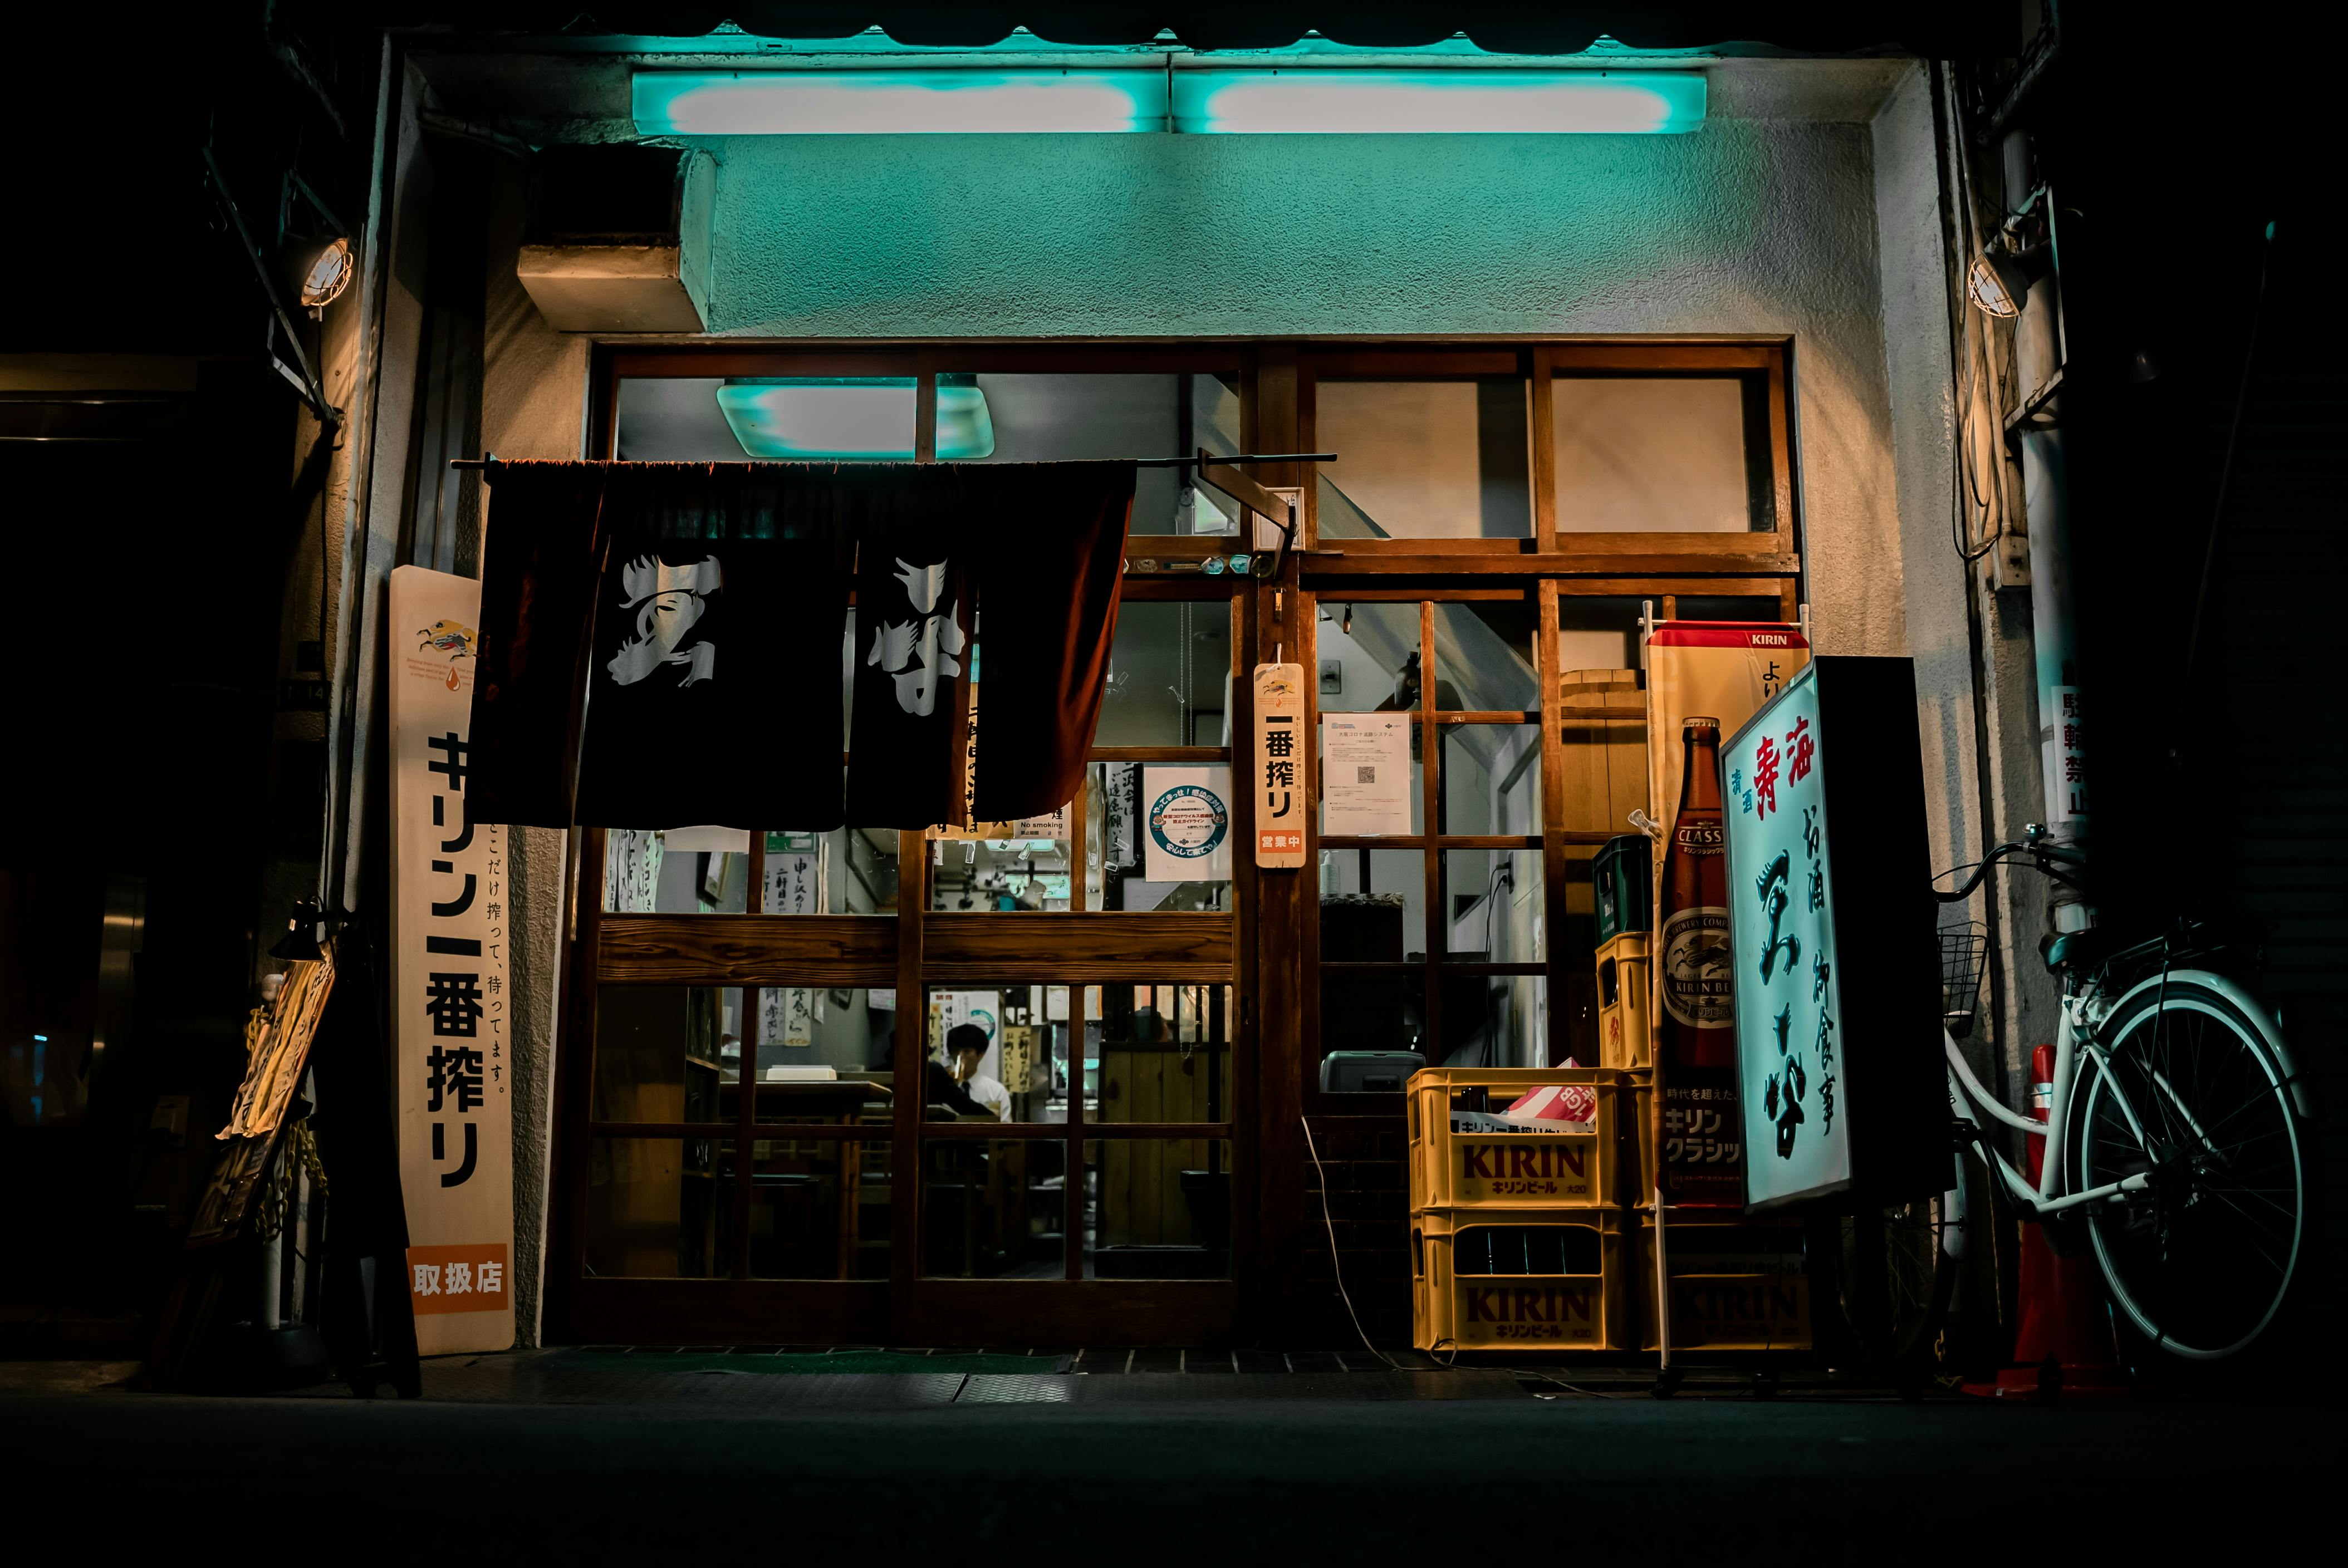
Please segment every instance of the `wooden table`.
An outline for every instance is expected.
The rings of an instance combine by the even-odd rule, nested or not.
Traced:
[[[758,1080],[752,1082],[754,1116],[753,1139],[788,1139],[791,1126],[825,1123],[855,1126],[862,1120],[867,1104],[877,1102],[885,1108],[893,1099],[892,1088],[861,1080],[797,1080],[783,1081]],[[837,1183],[836,1278],[853,1279],[860,1236],[862,1141],[840,1141]],[[735,1120],[739,1085],[727,1084],[720,1091],[720,1121]],[[756,1179],[755,1146],[742,1153],[752,1159],[753,1183]]]

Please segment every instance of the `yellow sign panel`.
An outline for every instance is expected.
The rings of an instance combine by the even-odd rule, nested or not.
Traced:
[[[1800,1274],[1675,1276],[1670,1280],[1672,1337],[1674,1348],[1753,1348],[1807,1347],[1811,1335],[1807,1279]]]
[[[1599,1344],[1603,1330],[1600,1280],[1591,1280],[1480,1284],[1463,1280],[1457,1285],[1457,1342],[1459,1348],[1502,1347],[1533,1342]]]
[[[1594,1136],[1506,1135],[1488,1138],[1454,1135],[1454,1202],[1464,1204],[1492,1201],[1550,1204],[1594,1202],[1598,1143]]]
[[[391,987],[400,1182],[410,1241],[409,1287],[420,1355],[504,1350],[516,1337],[508,1255],[514,1233],[511,1088],[515,1001],[508,965],[514,907],[506,826],[478,820],[470,804],[469,733],[475,657],[465,630],[479,623],[479,581],[404,566],[390,575],[386,602],[396,653],[389,674]]]

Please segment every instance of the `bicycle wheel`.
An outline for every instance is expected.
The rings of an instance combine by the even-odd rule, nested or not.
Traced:
[[[2155,1347],[2189,1360],[2215,1360],[2244,1350],[2275,1320],[2300,1270],[2310,1206],[2306,1136],[2286,1085],[2287,1071],[2255,1021],[2207,976],[2183,971],[2129,993],[2098,1030],[2110,1066],[2083,1056],[2066,1136],[2073,1190],[2083,1190],[2146,1173],[2151,1184],[2117,1201],[2083,1205],[2091,1245],[2118,1313]]]
[[[1841,1255],[1838,1279],[1842,1312],[1872,1363],[1898,1367],[1927,1353],[1943,1322],[1956,1272],[1944,1246],[1947,1198],[1936,1195],[1868,1212],[1866,1223],[1879,1225],[1882,1248],[1879,1262],[1869,1255],[1872,1242],[1862,1236],[1860,1218],[1847,1215],[1840,1220]]]

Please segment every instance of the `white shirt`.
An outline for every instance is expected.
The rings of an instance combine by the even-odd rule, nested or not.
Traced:
[[[973,1101],[994,1112],[999,1122],[1009,1122],[1011,1113],[1011,1098],[1006,1088],[1000,1081],[986,1076],[974,1074],[962,1084],[963,1090]]]

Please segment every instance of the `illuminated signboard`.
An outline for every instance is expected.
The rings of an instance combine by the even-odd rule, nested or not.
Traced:
[[[1821,658],[1804,670],[1723,745],[1720,755],[1746,1175],[1747,1208],[1764,1209],[1848,1192],[1892,1200],[1945,1187],[1951,1173],[1940,1043],[1939,975],[1912,670],[1906,659]]]

